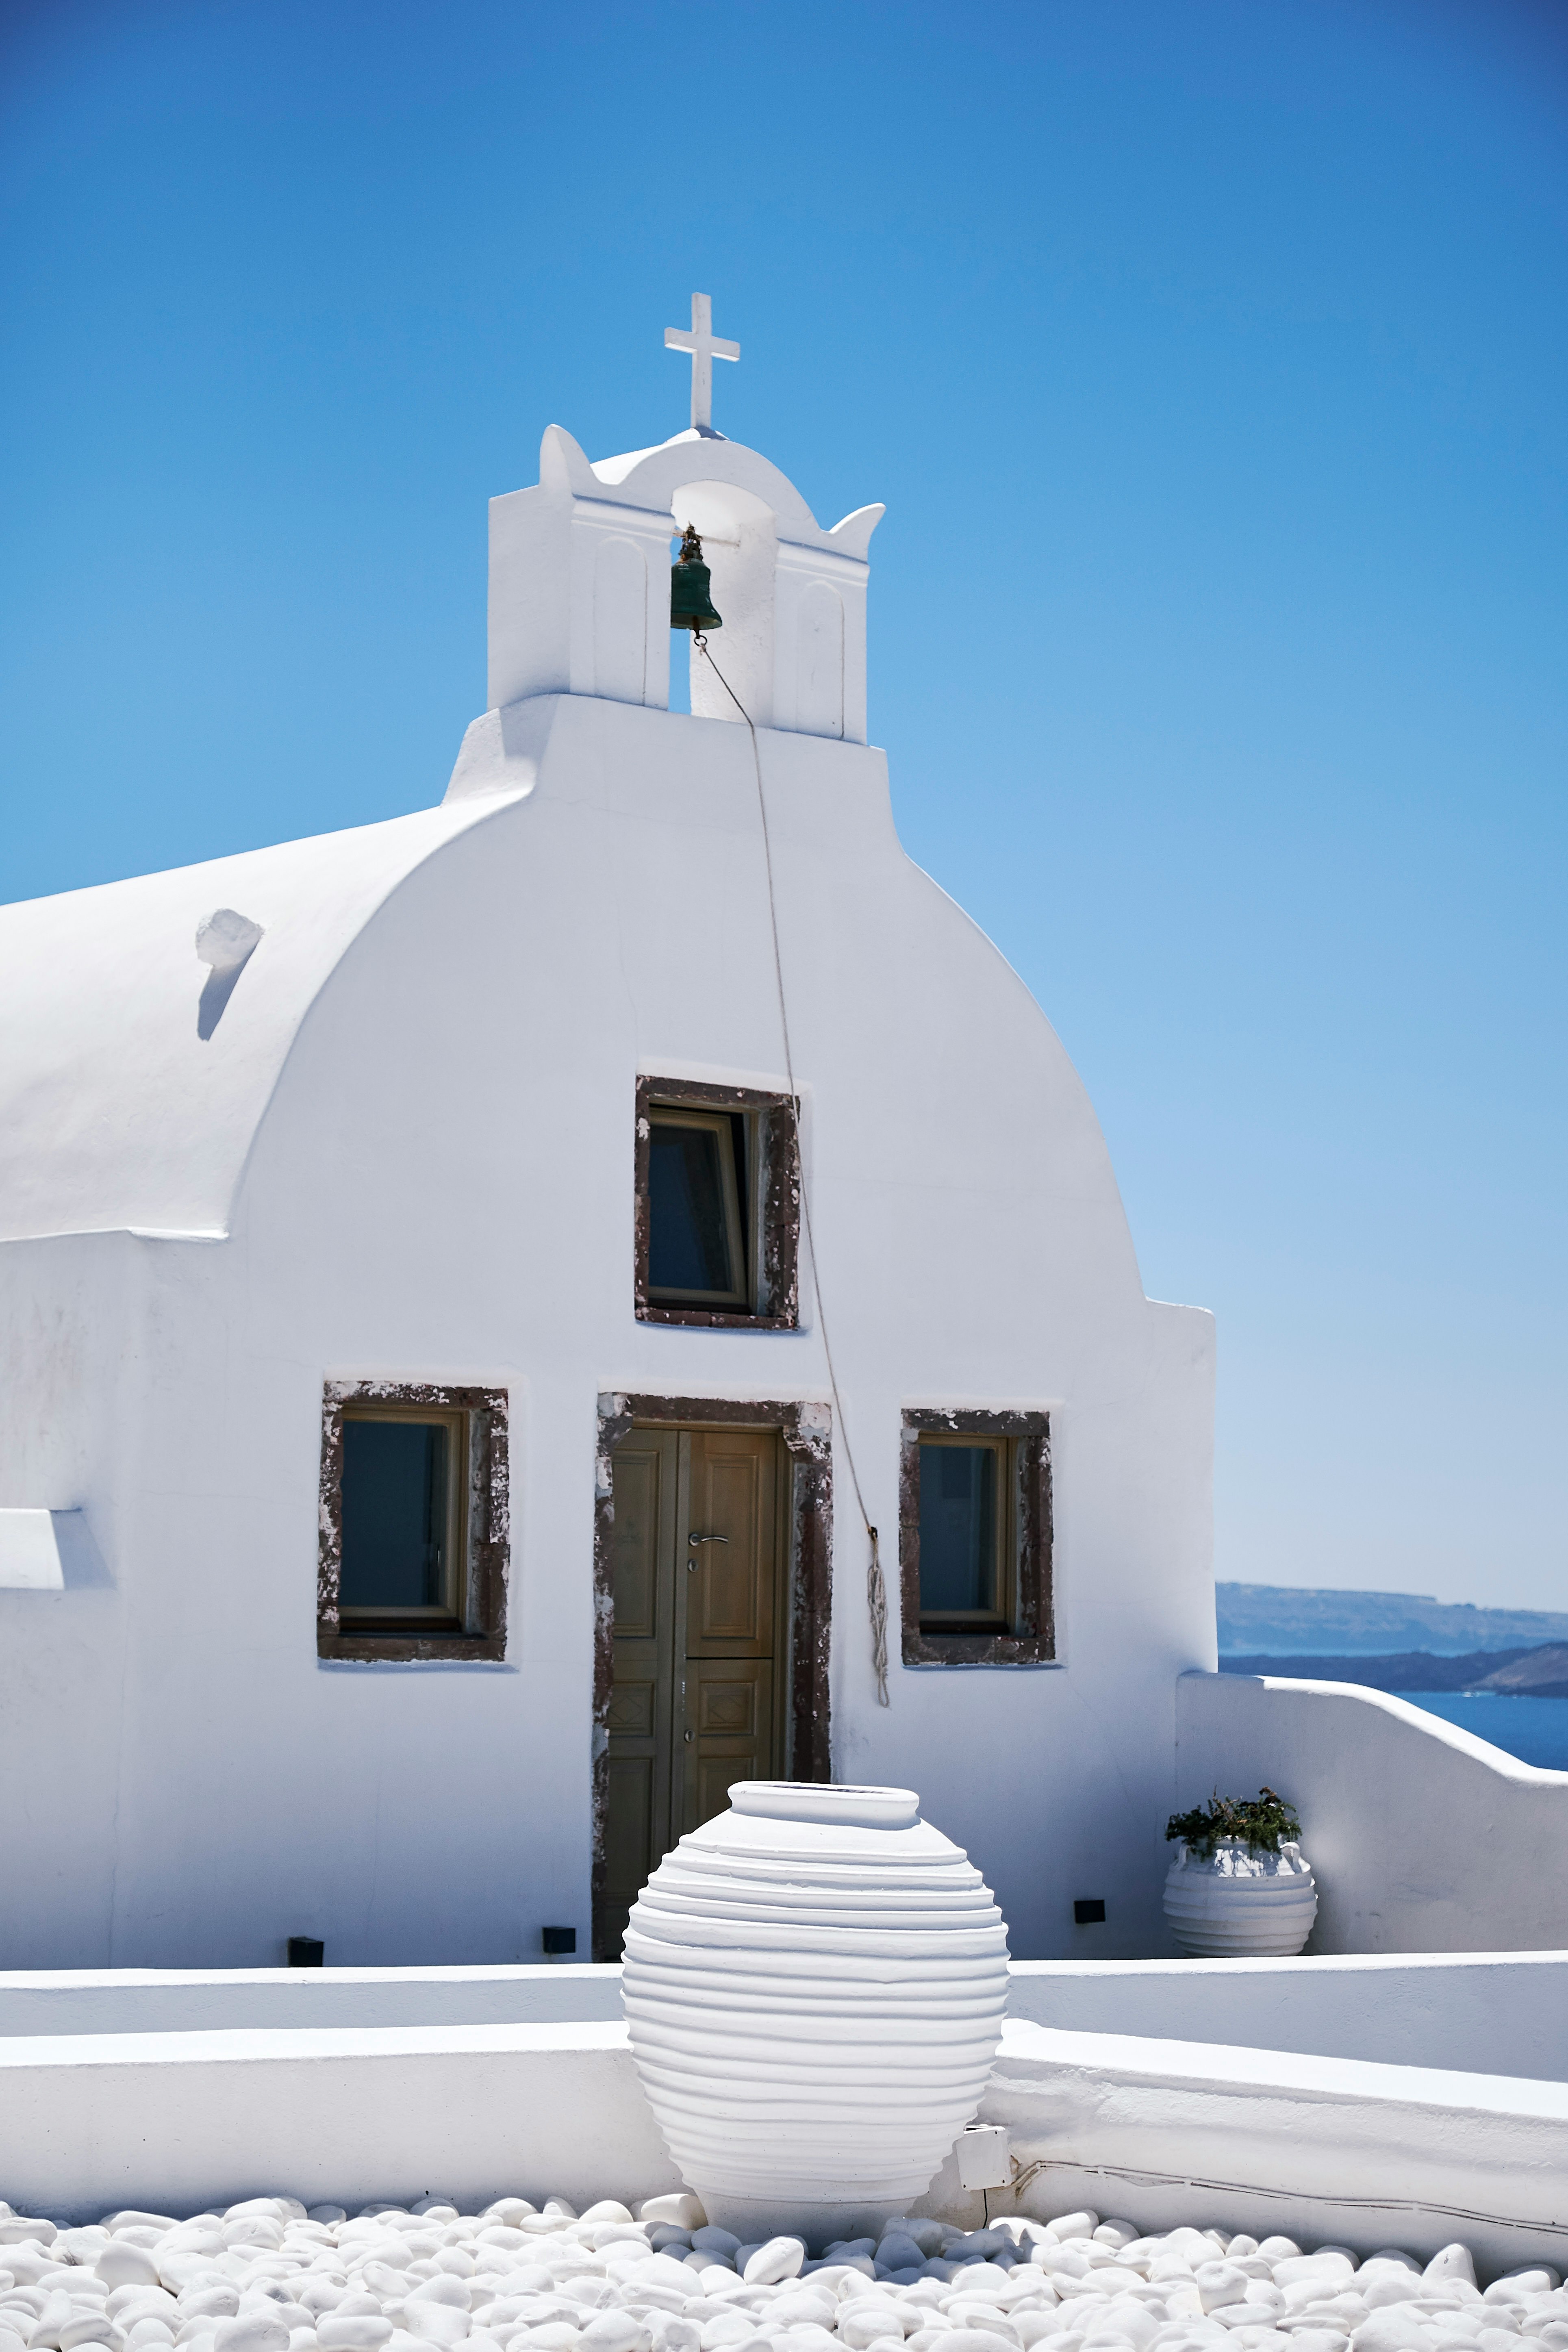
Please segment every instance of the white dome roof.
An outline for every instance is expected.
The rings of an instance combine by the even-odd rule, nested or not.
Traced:
[[[115,1228],[221,1235],[251,1141],[299,1029],[323,983],[372,916],[409,874],[454,838],[518,796],[491,793],[377,824],[0,909],[0,1223],[3,1240]],[[216,957],[244,955],[252,926],[261,933],[234,980]],[[245,919],[208,928],[218,912]]]

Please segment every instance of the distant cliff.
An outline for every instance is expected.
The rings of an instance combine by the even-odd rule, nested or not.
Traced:
[[[1426,1595],[1222,1583],[1216,1586],[1219,1651],[1226,1659],[1239,1654],[1296,1661],[1275,1670],[1305,1675],[1304,1658],[1417,1655],[1460,1660],[1488,1654],[1490,1672],[1519,1653],[1568,1640],[1568,1613],[1481,1608],[1468,1604],[1443,1604]],[[1428,1688],[1475,1686],[1427,1683],[1403,1686]]]
[[[1568,1645],[1559,1643],[1529,1653],[1513,1660],[1503,1662],[1476,1687],[1492,1692],[1568,1698]]]
[[[1536,1696],[1568,1697],[1568,1644],[1558,1643],[1527,1651],[1484,1652],[1446,1657],[1423,1652],[1385,1654],[1221,1654],[1220,1671],[1238,1675],[1272,1675],[1305,1680],[1352,1682],[1386,1692],[1422,1693],[1479,1691]]]

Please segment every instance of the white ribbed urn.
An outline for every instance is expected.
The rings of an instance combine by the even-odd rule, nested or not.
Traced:
[[[962,1850],[920,1817],[918,1797],[908,1790],[743,1781],[730,1789],[731,1806],[668,1852],[634,1905],[625,1942],[623,1991],[635,2061],[647,2097],[683,2177],[714,2221],[751,2241],[789,2228],[816,2245],[907,2209],[928,2185],[978,2106],[998,2042],[1007,1989],[1006,1929],[990,1892]]]
[[[1317,1893],[1311,1870],[1296,1843],[1283,1842],[1277,1853],[1253,1852],[1242,1842],[1220,1842],[1208,1857],[1195,1853],[1181,1840],[1165,1883],[1164,1911],[1177,1942],[1190,1954],[1207,1957],[1283,1957],[1300,1952],[1312,1927],[1317,1909]]]

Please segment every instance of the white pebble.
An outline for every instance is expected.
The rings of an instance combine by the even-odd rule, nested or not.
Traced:
[[[582,2330],[582,2343],[588,2352],[651,2352],[652,2338],[650,2330],[640,2319],[627,2312],[606,2310],[595,2315]]]
[[[775,2284],[797,2276],[806,2257],[806,2248],[804,2241],[795,2236],[781,2235],[771,2239],[756,2249],[746,2262],[742,2273],[748,2284]]]
[[[215,2335],[216,2352],[288,2352],[289,2331],[282,2322],[264,2313],[247,2312],[218,2322]]]
[[[789,2233],[748,2242],[708,2223],[700,2201],[683,2190],[645,2201],[638,2213],[613,2196],[590,2202],[580,2221],[566,2199],[500,2196],[471,2216],[441,2195],[366,2206],[351,2221],[342,2206],[262,2196],[184,2221],[130,2210],[68,2229],[1,2208],[0,2352],[1568,2352],[1568,2299],[1552,2267],[1531,2263],[1479,2290],[1470,2251],[1457,2242],[1428,2261],[1386,2247],[1360,2263],[1352,2249],[1185,2226],[1140,2236],[1134,2223],[1079,2211],[1045,2223],[1011,2217],[970,2231],[928,2217],[889,2216],[879,2232],[817,2251]]]
[[[707,2217],[700,2200],[688,2191],[647,2199],[637,2210],[637,2219],[642,2224],[653,2225],[667,2224],[692,2231],[705,2226]]]
[[[448,2347],[463,2342],[470,2333],[471,2322],[468,2310],[447,2302],[417,2298],[417,2294],[410,2296],[405,2306],[405,2325],[407,2332],[423,2343]],[[219,2346],[218,2352],[226,2352],[226,2347]]]

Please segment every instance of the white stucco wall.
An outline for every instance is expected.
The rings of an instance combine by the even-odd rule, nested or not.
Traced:
[[[0,2039],[0,2170],[18,2210],[81,2221],[126,2206],[182,2215],[290,2184],[306,2203],[450,2194],[473,2211],[499,2194],[557,2191],[582,2208],[604,2194],[636,2201],[681,2186],[637,2081],[623,2023],[342,2030],[248,2030]]]
[[[81,2221],[124,2205],[180,2215],[252,2194],[289,2192],[310,2203],[448,2193],[473,2210],[499,2193],[563,2193],[580,2206],[605,2193],[636,2201],[679,2185],[636,2076],[624,2023],[591,2022],[0,2036],[0,2173],[20,2210]],[[1185,2042],[1062,2032],[1009,2021],[979,2116],[1006,2127],[1016,2156],[1045,2166],[1026,2184],[1017,2208],[1042,2217],[1087,2205],[1154,2230],[1197,2221],[1348,2244],[1363,2253],[1392,2243],[1427,2255],[1458,2235],[1475,2250],[1484,2277],[1532,2259],[1564,2261],[1561,2186],[1568,2158],[1568,2088],[1553,2084]],[[951,2158],[915,2209],[975,2225],[983,2201],[960,2190]]]
[[[1568,2163],[1568,2085],[1552,2083],[1180,2041],[1069,2032],[1009,2020],[979,2117],[1006,2126],[1014,2156],[1042,2167],[1022,2193],[1017,2209],[1044,2216],[1085,2205],[1152,2231],[1191,2223],[1348,2245],[1361,2256],[1392,2245],[1426,2258],[1458,2237],[1473,2250],[1483,2277],[1542,2258],[1561,2267],[1568,2244],[1561,2187]],[[950,2158],[921,2210],[962,2212],[964,2204]]]
[[[1568,1952],[1227,1960],[1014,1961],[1009,1970],[1008,2015],[1059,2031],[1227,2044],[1419,2067],[1568,2081]],[[237,2028],[423,2027],[615,2021],[622,2016],[620,1966],[554,1962],[483,1967],[65,1970],[0,1973],[0,2036],[169,2033]]]
[[[72,2037],[92,2034],[170,2034],[223,2030],[430,2027],[619,2021],[623,2016],[619,1964],[555,1962],[422,1969],[270,1968],[210,1970],[148,1969],[9,1971],[0,1974],[0,2036]]]
[[[1010,1974],[1009,2015],[1062,2031],[1247,2045],[1266,2050],[1568,2082],[1568,1952],[1519,1952],[1207,1960],[1190,1958],[1091,1964],[1074,1961],[1015,1961]]]
[[[1178,1697],[1177,1781],[1182,1806],[1199,1801],[1213,1786],[1247,1794],[1265,1782],[1292,1798],[1301,1816],[1303,1849],[1316,1872],[1321,1905],[1308,1948],[1314,1953],[1553,1949],[1568,1947],[1568,1774],[1538,1769],[1396,1696],[1352,1685],[1189,1672],[1182,1677]]]
[[[28,1223],[201,1222],[209,1240],[79,1233],[0,1249],[9,1401],[0,1441],[0,1505],[82,1508],[107,1580],[92,1591],[0,1593],[0,1772],[22,1798],[1,1818],[0,1964],[239,1966],[276,1959],[289,1933],[321,1935],[338,1962],[504,1961],[536,1956],[542,1924],[589,1925],[593,1459],[599,1391],[826,1400],[814,1308],[795,1334],[643,1327],[632,1318],[632,1103],[637,1073],[781,1087],[784,1080],[749,739],[740,726],[575,695],[536,699],[472,734],[451,802],[381,859],[371,908],[350,841],[299,858],[326,973],[267,1010],[268,948],[290,938],[295,904],[268,858],[87,895],[23,925],[68,995],[75,931],[96,940],[93,1087],[114,1107],[116,1150],[101,1151],[80,1100],[37,1091],[29,1061],[0,1104],[31,1106]],[[1176,1675],[1214,1662],[1208,1494],[1214,1348],[1207,1316],[1146,1301],[1105,1146],[1081,1086],[1040,1011],[990,943],[898,847],[881,753],[853,744],[772,731],[763,737],[806,1160],[841,1383],[869,1509],[896,1528],[900,1416],[906,1404],[1051,1408],[1060,1665],[1044,1669],[902,1669],[894,1551],[891,1707],[875,1704],[860,1537],[837,1460],[832,1745],[838,1777],[906,1782],[986,1869],[1023,1954],[1071,1950],[1074,1896],[1106,1899],[1100,1952],[1158,1949],[1161,1827],[1170,1802]],[[510,1642],[503,1665],[322,1666],[315,1656],[316,1496],[322,1380],[346,1376],[505,1384],[512,1399]],[[193,924],[215,898],[263,923],[264,936],[210,1042],[196,1041]],[[179,1139],[208,1117],[208,1064],[259,1032],[244,1099],[193,1190]],[[169,970],[153,1004],[116,996],[117,964]],[[1020,1828],[1019,1789],[1051,1791]]]

